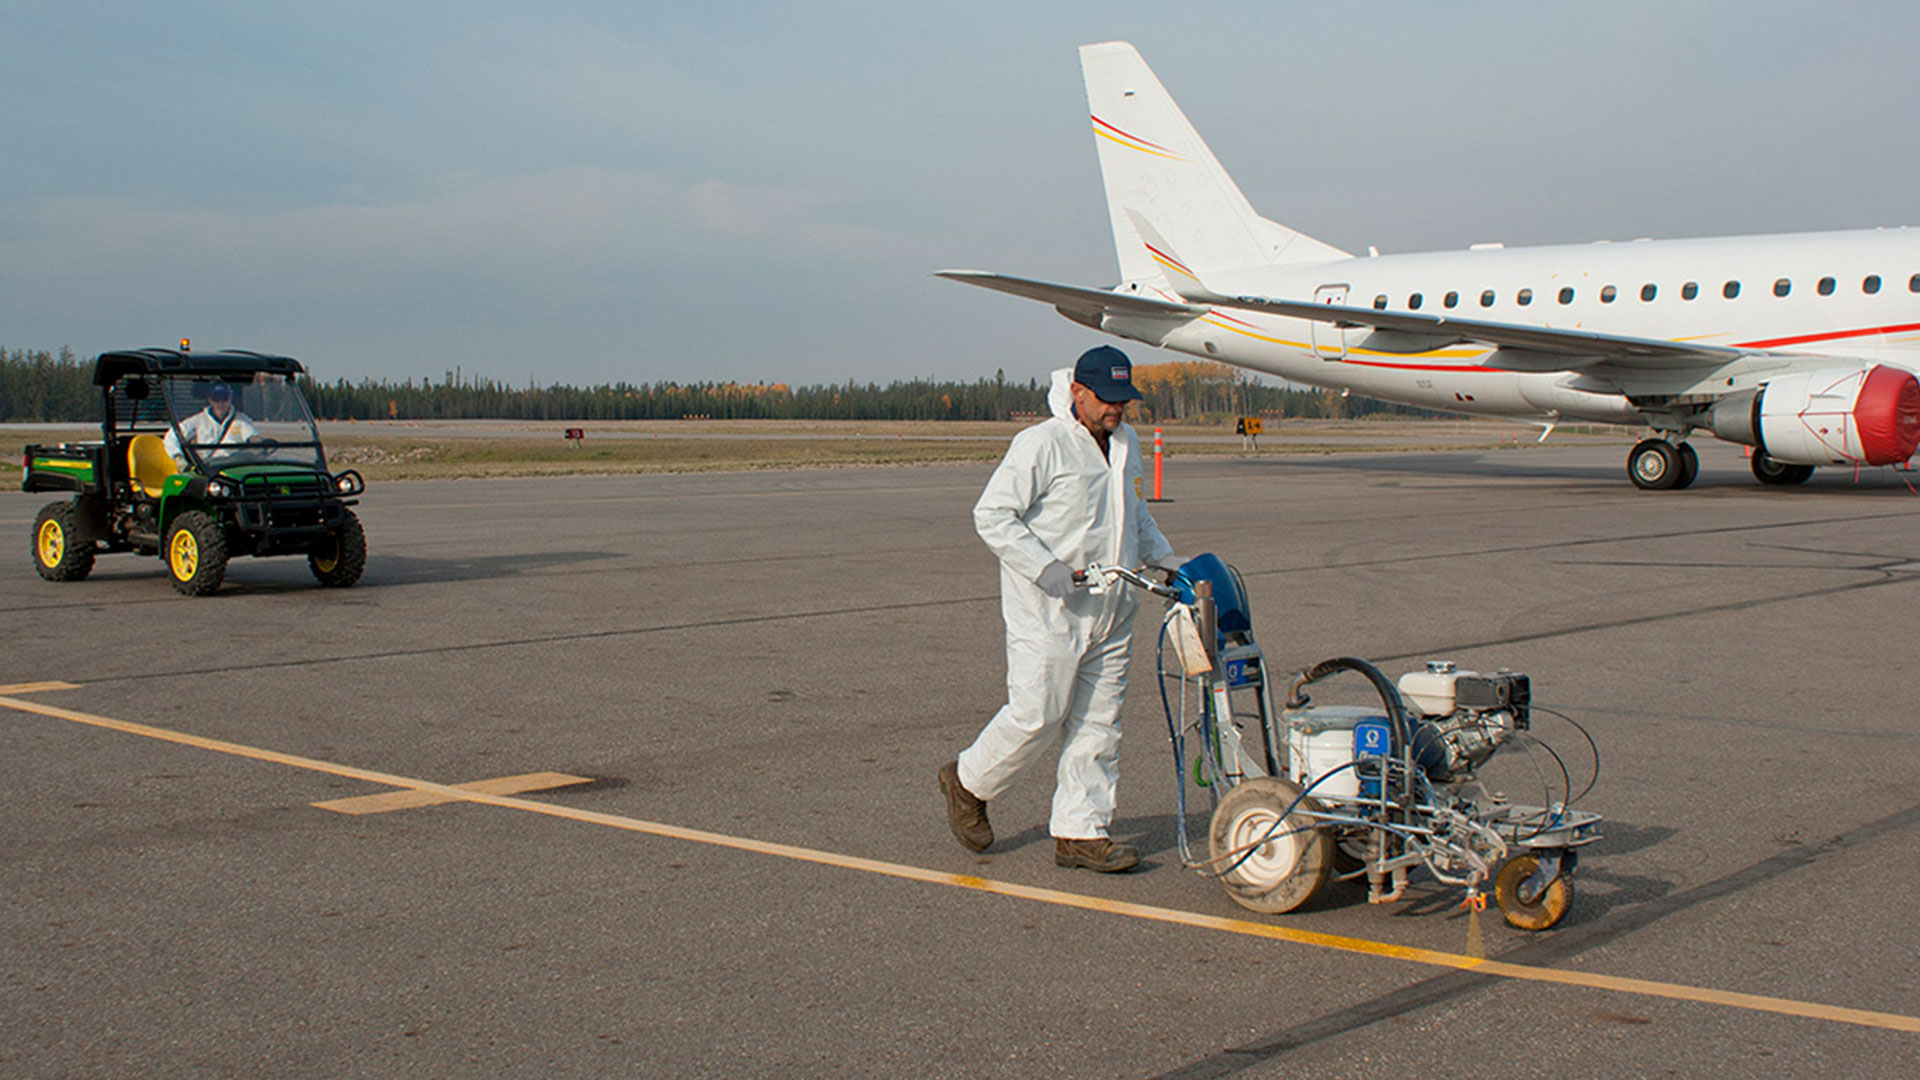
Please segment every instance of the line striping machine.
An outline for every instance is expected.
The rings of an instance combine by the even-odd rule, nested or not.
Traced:
[[[1350,656],[1325,659],[1293,675],[1277,711],[1270,669],[1254,637],[1244,583],[1235,569],[1209,553],[1186,562],[1163,585],[1142,570],[1094,565],[1078,576],[1089,588],[1135,586],[1168,600],[1157,649],[1157,667],[1176,776],[1178,841],[1183,866],[1220,881],[1236,904],[1264,915],[1291,912],[1322,894],[1333,881],[1366,880],[1371,904],[1401,899],[1415,869],[1465,890],[1464,906],[1484,910],[1489,885],[1504,919],[1517,928],[1542,931],[1559,923],[1574,901],[1572,878],[1582,848],[1599,839],[1600,815],[1574,808],[1599,775],[1599,750],[1575,720],[1533,704],[1529,676],[1507,670],[1484,675],[1436,660],[1393,681],[1374,664]],[[1548,778],[1543,805],[1518,805],[1481,783],[1477,771],[1504,747],[1537,752],[1553,763],[1561,782],[1557,798]],[[1575,726],[1593,750],[1593,776],[1577,795],[1563,757],[1531,732],[1534,712],[1549,713]],[[1307,689],[1343,672],[1370,683],[1378,705],[1315,705]],[[1196,857],[1188,838],[1188,779],[1214,798],[1206,857]],[[1179,686],[1177,705],[1168,694],[1169,683]]]

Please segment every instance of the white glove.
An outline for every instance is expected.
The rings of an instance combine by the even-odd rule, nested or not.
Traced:
[[[1072,593],[1074,587],[1073,572],[1067,565],[1055,559],[1046,566],[1035,580],[1036,585],[1049,596],[1056,599],[1064,599]]]
[[[1174,554],[1170,553],[1156,561],[1153,565],[1164,573],[1166,583],[1171,584],[1177,579],[1179,568],[1186,560]]]

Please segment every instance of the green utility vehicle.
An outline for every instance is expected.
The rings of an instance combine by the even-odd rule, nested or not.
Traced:
[[[102,391],[104,408],[101,441],[26,447],[24,491],[72,493],[40,511],[33,530],[33,555],[40,576],[52,581],[77,581],[89,576],[97,554],[127,551],[163,557],[175,589],[188,595],[208,595],[221,586],[230,557],[304,555],[321,586],[348,587],[360,578],[366,559],[365,533],[351,508],[365,485],[357,471],[329,472],[316,425],[296,382],[303,369],[295,359],[240,351],[194,353],[181,348],[105,352],[96,360],[93,381]]]

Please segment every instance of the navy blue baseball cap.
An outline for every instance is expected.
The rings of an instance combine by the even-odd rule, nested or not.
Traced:
[[[1144,395],[1133,385],[1131,360],[1116,347],[1102,345],[1080,355],[1074,369],[1073,381],[1089,388],[1101,401],[1112,403],[1139,400]]]

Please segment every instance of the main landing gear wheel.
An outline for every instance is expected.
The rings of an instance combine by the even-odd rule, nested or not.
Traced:
[[[1629,454],[1628,471],[1634,484],[1644,490],[1665,490],[1683,488],[1691,484],[1698,471],[1698,456],[1688,444],[1675,445],[1663,439],[1646,439],[1636,444]]]
[[[1697,453],[1691,445],[1683,442],[1677,445],[1677,448],[1681,469],[1674,485],[1675,490],[1689,487],[1697,477],[1699,470],[1699,461]]]
[[[1495,898],[1505,920],[1516,928],[1533,931],[1548,929],[1558,923],[1570,908],[1574,895],[1572,883],[1565,873],[1557,877],[1527,903],[1520,899],[1520,886],[1537,872],[1540,863],[1533,855],[1519,855],[1508,860],[1498,873],[1495,884]]]
[[[348,587],[357,582],[364,569],[367,552],[363,528],[352,511],[345,511],[340,527],[324,539],[318,549],[308,554],[309,568],[323,587]]]
[[[1774,485],[1795,485],[1805,483],[1813,474],[1815,466],[1788,464],[1779,461],[1756,449],[1751,458],[1751,469],[1757,480],[1763,484]]]
[[[1333,841],[1303,811],[1320,809],[1311,799],[1299,799],[1301,788],[1284,779],[1262,777],[1244,780],[1223,798],[1212,816],[1209,848],[1217,869],[1225,870],[1221,880],[1231,898],[1240,906],[1266,915],[1291,911],[1310,900],[1328,880],[1333,860]]]
[[[43,578],[50,581],[77,581],[87,577],[94,565],[95,552],[93,542],[79,530],[79,517],[72,502],[51,503],[41,510],[36,520],[33,536],[33,546],[36,569]]]
[[[206,514],[198,511],[190,511],[177,516],[168,532],[163,554],[168,564],[170,580],[177,591],[192,596],[209,595],[218,589],[223,580],[228,558],[225,538],[220,525]]]

